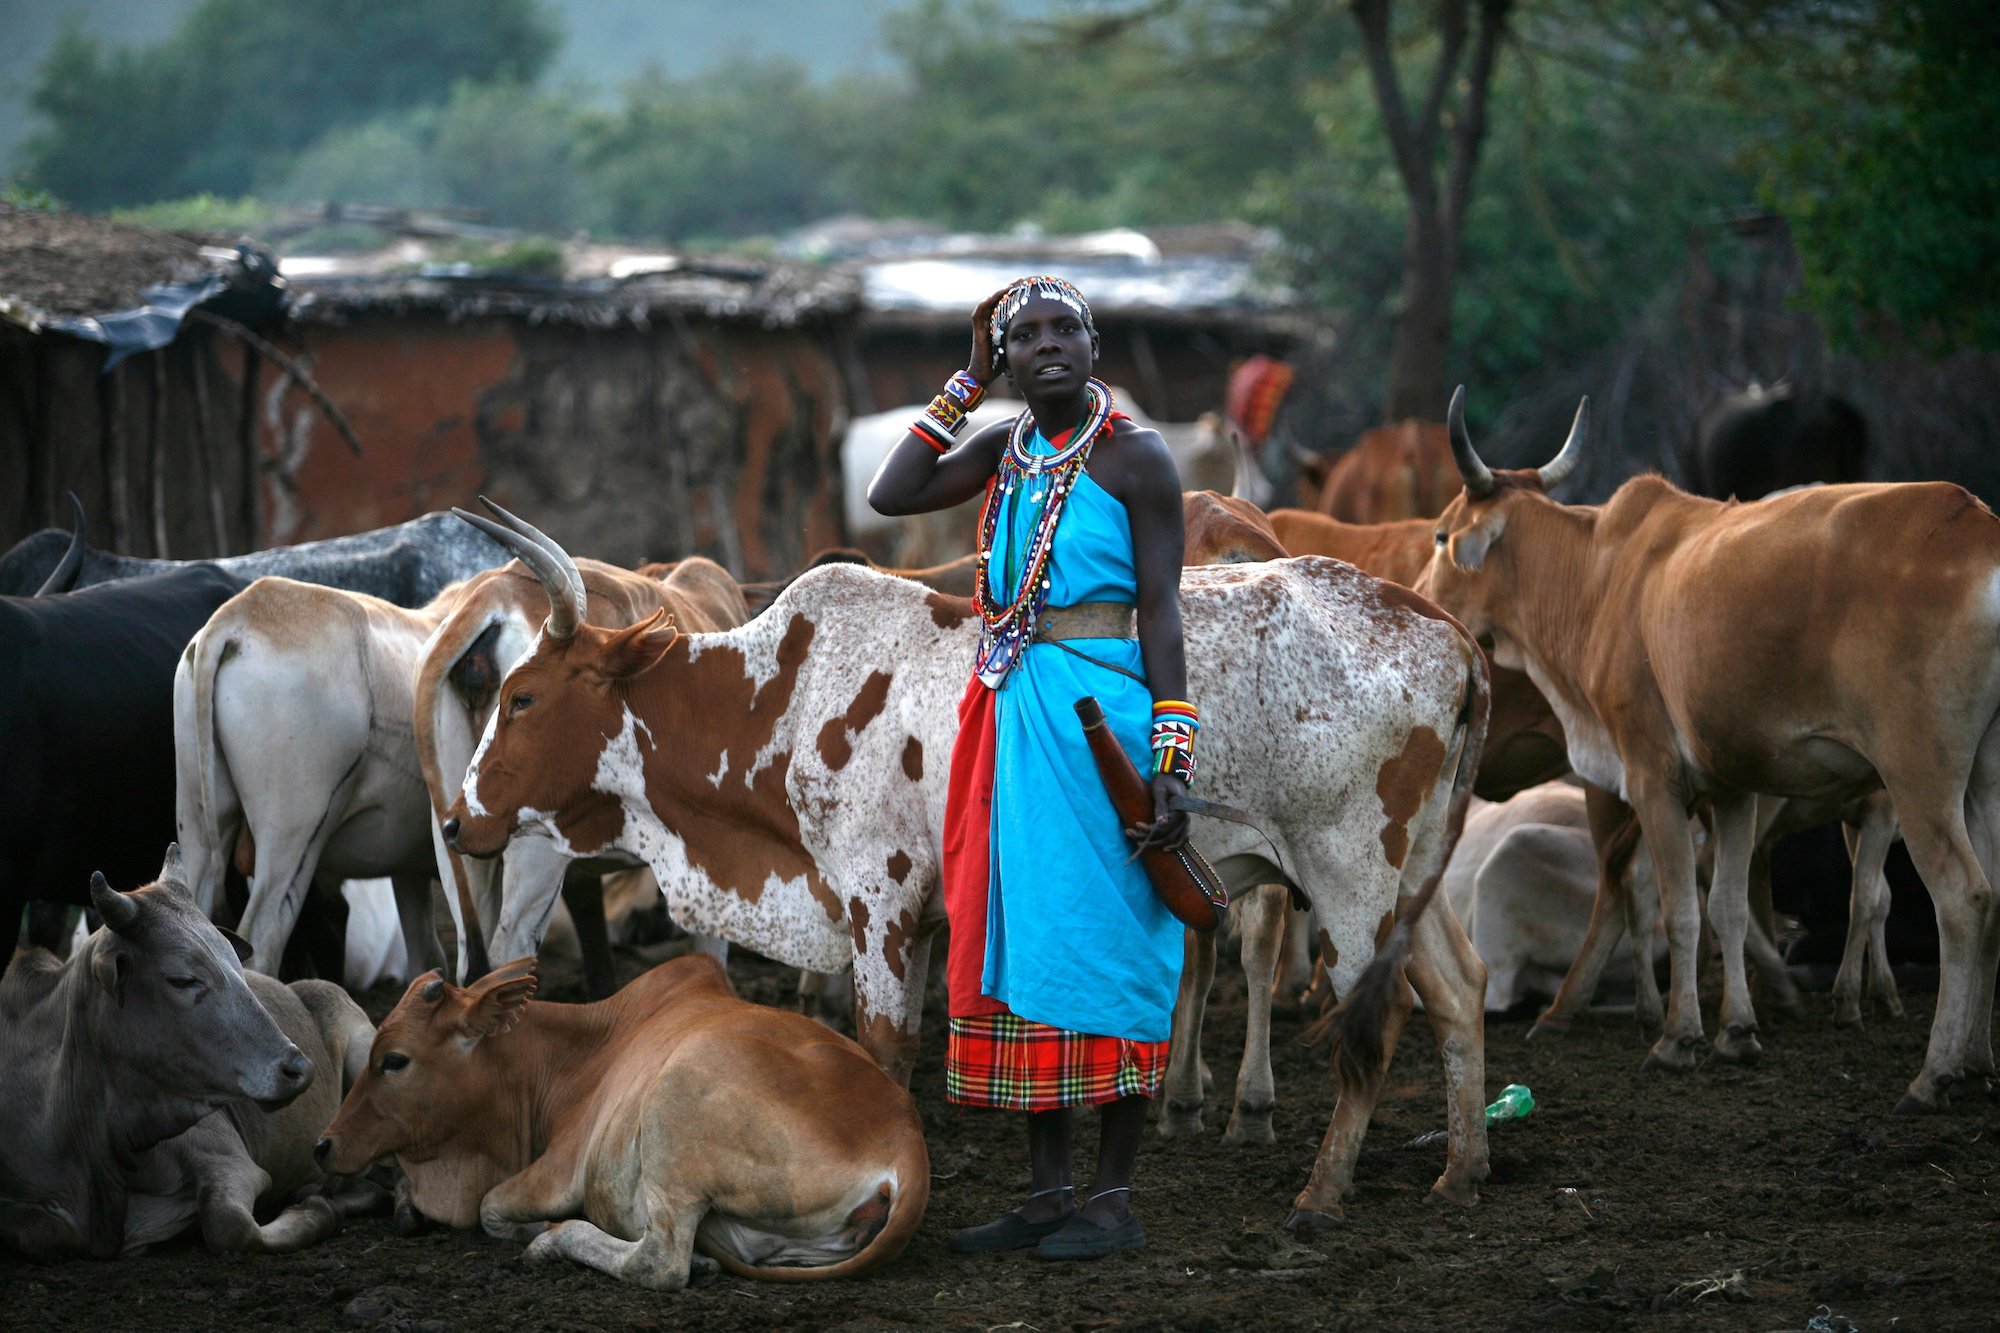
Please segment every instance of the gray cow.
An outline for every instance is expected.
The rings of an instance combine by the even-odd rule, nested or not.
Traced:
[[[206,1246],[218,1251],[279,1252],[302,1248],[339,1231],[342,1205],[315,1195],[262,1225],[256,1221],[320,1178],[310,1149],[369,1052],[374,1028],[338,986],[311,980],[287,986],[243,970],[240,956],[248,948],[200,914],[182,879],[178,848],[170,848],[158,882],[126,895],[95,876],[90,896],[105,922],[65,963],[40,950],[23,953],[0,984],[0,1126],[0,1244],[37,1258],[81,1254],[105,1258],[136,1253],[199,1222]]]

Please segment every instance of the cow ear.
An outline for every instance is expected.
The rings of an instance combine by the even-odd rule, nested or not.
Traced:
[[[527,1004],[537,990],[536,959],[529,957],[506,964],[494,970],[466,992],[469,1007],[461,1023],[464,1033],[475,1038],[497,1036],[511,1029],[525,1016]]]
[[[627,679],[641,674],[655,666],[673,646],[679,636],[679,631],[666,611],[658,608],[646,621],[611,634],[604,642],[600,668],[607,679]]]
[[[122,1009],[131,960],[124,949],[111,946],[108,940],[101,941],[92,958],[91,967],[93,978],[114,1000]]]
[[[229,929],[217,926],[216,928],[234,952],[239,962],[247,965],[253,957],[253,948],[245,940]]]

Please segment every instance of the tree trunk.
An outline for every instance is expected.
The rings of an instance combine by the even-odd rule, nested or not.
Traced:
[[[1485,110],[1492,72],[1512,0],[1477,0],[1478,32],[1470,32],[1471,0],[1442,0],[1438,6],[1439,54],[1423,102],[1414,115],[1405,100],[1392,51],[1390,0],[1350,0],[1375,94],[1409,208],[1402,281],[1385,394],[1386,420],[1415,416],[1440,420],[1446,408],[1452,301],[1464,219],[1485,126]],[[1468,35],[1473,38],[1469,67],[1460,76]],[[1439,143],[1445,134],[1449,139],[1440,164]],[[1457,105],[1446,114],[1455,90]]]

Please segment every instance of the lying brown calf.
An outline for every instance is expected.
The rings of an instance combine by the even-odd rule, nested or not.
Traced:
[[[856,1275],[898,1256],[923,1217],[930,1164],[912,1097],[855,1044],[804,1016],[740,1000],[713,958],[691,954],[654,968],[605,1001],[587,1005],[533,1003],[534,959],[512,962],[463,990],[432,974],[417,979],[380,1028],[368,1064],[315,1150],[322,1164],[366,1164],[393,1154],[408,1177],[414,1206],[433,1219],[503,1237],[533,1238],[529,1258],[565,1257],[651,1289],[678,1290],[687,1284],[695,1245],[734,1274],[769,1280],[808,1280]]]

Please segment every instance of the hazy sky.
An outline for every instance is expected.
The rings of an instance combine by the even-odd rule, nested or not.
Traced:
[[[778,56],[796,60],[819,76],[884,66],[880,28],[884,16],[911,8],[912,0],[573,0],[543,0],[562,19],[567,35],[553,78],[617,84],[653,64],[672,75],[686,75],[734,56]],[[0,0],[0,177],[8,172],[16,144],[34,128],[26,103],[34,73],[65,19],[74,14],[107,40],[145,46],[164,37],[199,0]],[[1019,0],[1008,7],[1012,13],[1047,11],[1062,0]]]

